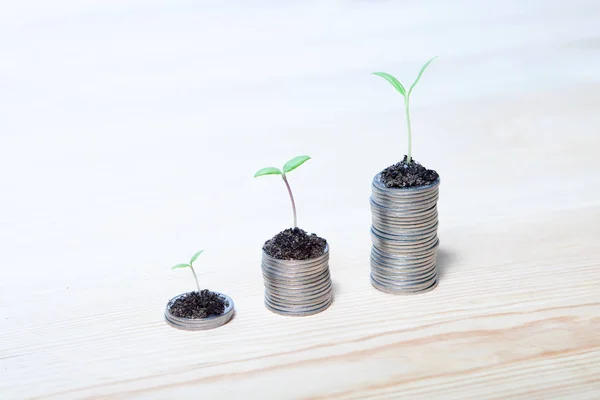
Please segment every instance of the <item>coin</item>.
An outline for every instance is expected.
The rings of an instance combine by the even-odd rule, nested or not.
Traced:
[[[177,317],[170,312],[170,307],[173,303],[176,300],[187,293],[176,296],[169,301],[165,310],[165,319],[168,324],[178,329],[191,331],[215,329],[229,322],[233,316],[234,312],[234,302],[230,297],[222,293],[213,292],[223,297],[227,302],[223,314],[219,315],[212,315],[208,317],[195,319]]]
[[[262,267],[265,290],[265,307],[275,313],[290,316],[307,316],[321,312],[328,308],[332,301],[332,286],[329,268],[329,246],[327,246],[323,255],[309,260],[279,260],[269,256],[263,250]]]
[[[406,188],[387,188],[381,181],[380,174],[376,174],[372,182],[372,192],[370,203],[372,220],[371,235],[373,245],[370,258],[371,266],[371,282],[375,288],[386,293],[399,294],[409,294],[420,293],[431,290],[437,286],[438,274],[436,258],[439,241],[437,234],[438,226],[437,202],[439,198],[439,179],[430,185]]]
[[[304,307],[290,308],[285,309],[275,305],[273,305],[265,298],[265,306],[271,311],[278,314],[286,316],[308,316],[316,314],[325,311],[332,303],[331,297],[329,300],[315,307],[311,308]]]
[[[398,295],[409,294],[418,294],[427,292],[432,290],[436,287],[438,283],[437,279],[432,282],[430,286],[413,291],[402,289],[398,289],[387,285],[383,285],[379,283],[371,278],[371,282],[374,287],[380,291],[390,294]]]

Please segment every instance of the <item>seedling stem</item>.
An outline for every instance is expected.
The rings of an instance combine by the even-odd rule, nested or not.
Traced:
[[[411,125],[409,109],[409,96],[405,96],[404,99],[405,110],[407,126],[408,134],[408,144],[407,163],[409,164],[411,163],[412,137]]]
[[[197,287],[197,291],[200,292],[200,288],[197,276],[194,269],[192,265],[190,263],[190,268],[193,274]]]
[[[388,81],[404,98],[404,104],[408,135],[407,164],[410,164],[412,160],[412,132],[411,127],[409,107],[410,95],[426,69],[436,57],[434,57],[425,63],[421,69],[416,79],[408,90],[393,76],[384,72],[374,72],[373,74],[381,77]]]
[[[172,267],[172,269],[177,269],[184,268],[188,267],[192,271],[195,281],[197,287],[197,291],[200,292],[200,288],[198,279],[194,269],[193,264],[196,260],[203,252],[205,250],[200,250],[193,255],[190,260],[189,263],[178,264]]]
[[[293,227],[296,228],[297,226],[297,215],[295,202],[291,188],[287,179],[285,173],[282,173],[282,178],[285,183],[291,200],[293,212],[294,223]]]
[[[304,155],[295,157],[287,162],[286,163],[281,170],[275,167],[266,167],[261,169],[255,173],[254,177],[269,175],[281,175],[284,182],[286,186],[292,204],[293,216],[293,227],[297,229],[297,215],[296,206],[293,194],[287,178],[286,174],[295,169],[310,159],[310,157]]]

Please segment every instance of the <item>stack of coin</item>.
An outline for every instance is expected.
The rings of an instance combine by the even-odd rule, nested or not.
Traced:
[[[208,317],[195,319],[178,317],[172,314],[170,310],[171,306],[178,298],[187,294],[182,294],[171,299],[167,305],[165,312],[165,319],[167,323],[176,328],[184,330],[196,331],[199,330],[208,330],[220,327],[228,322],[232,318],[234,311],[234,304],[232,299],[228,296],[222,293],[214,292],[226,300],[226,305],[223,314],[219,315],[212,315]]]
[[[406,188],[387,188],[382,182],[378,173],[373,180],[371,201],[372,224],[371,233],[373,245],[371,255],[371,281],[374,287],[383,292],[394,294],[409,294],[420,293],[431,290],[437,286],[437,268],[436,259],[439,240],[437,236],[438,218],[437,207],[439,178],[430,185]]]
[[[276,259],[263,252],[262,259],[262,267],[265,289],[265,305],[271,311],[278,314],[289,316],[306,316],[316,314],[323,311],[329,307],[332,301],[332,285],[329,270],[329,246],[327,246],[322,256],[307,260],[286,260]]]

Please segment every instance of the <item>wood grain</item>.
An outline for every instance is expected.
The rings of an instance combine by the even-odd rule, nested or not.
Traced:
[[[107,1],[93,5],[62,0],[50,7],[36,0],[0,6],[0,110],[0,210],[0,399],[168,399],[182,398],[266,399],[596,399],[600,390],[600,114],[599,4],[593,1],[505,1],[500,3],[468,1],[390,2],[338,1],[216,3]],[[401,99],[391,88],[368,74],[382,69],[409,81],[426,59],[438,55],[412,96],[414,158],[440,173],[440,285],[430,294],[394,297],[374,290],[369,284],[369,185],[373,175],[405,154]],[[252,180],[253,171],[266,165],[276,165],[300,153],[313,158],[289,177],[297,198],[299,225],[329,239],[335,301],[328,311],[308,318],[284,318],[264,309],[260,257],[261,244],[292,221],[286,191],[277,180]],[[190,274],[168,270],[201,248],[207,250],[198,261],[201,285],[229,294],[237,305],[233,321],[218,330],[192,333],[173,330],[161,317],[168,298],[194,287]]]

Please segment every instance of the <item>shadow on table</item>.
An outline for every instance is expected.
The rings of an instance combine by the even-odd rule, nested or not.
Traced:
[[[332,290],[333,302],[335,302],[336,298],[339,293],[340,290],[339,285],[336,281],[332,279]]]
[[[441,280],[443,280],[447,273],[452,267],[452,265],[455,261],[457,257],[455,252],[445,248],[441,248],[438,250],[437,259],[437,263],[439,278]]]

